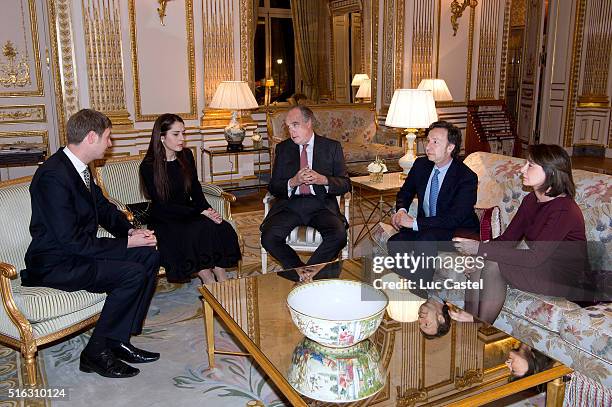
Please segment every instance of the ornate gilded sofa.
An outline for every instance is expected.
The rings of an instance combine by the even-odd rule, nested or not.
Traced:
[[[359,174],[367,174],[366,166],[378,156],[386,161],[388,165],[395,165],[404,152],[402,147],[397,146],[399,138],[395,130],[377,127],[376,113],[369,104],[331,104],[327,105],[315,105],[309,106],[315,114],[314,130],[316,134],[341,141],[348,170],[352,175]],[[273,152],[275,145],[289,137],[284,121],[289,107],[283,107],[275,110],[267,115],[268,135],[269,144]]]
[[[583,308],[562,298],[544,296],[509,288],[502,312],[495,322],[494,326],[559,361],[575,370],[565,396],[566,404],[575,405],[580,398],[585,405],[610,405],[612,401],[612,303]],[[596,269],[603,270],[597,277],[600,292],[611,294],[612,262],[612,176],[580,170],[574,170],[573,175],[576,186],[576,201],[582,210],[585,220],[590,259]],[[529,192],[523,189],[519,169],[524,163],[523,159],[477,151],[469,155],[464,162],[477,174],[479,178],[477,208],[499,207],[492,219],[493,238],[505,229],[518,209],[523,198]],[[375,234],[379,252],[386,246],[386,241],[392,233],[390,225],[379,225]],[[451,270],[436,270],[434,279],[441,281],[448,278],[464,282],[464,275]],[[442,291],[440,295],[461,306],[463,301],[455,295]]]
[[[18,272],[25,267],[24,256],[31,239],[29,228],[31,213],[31,206],[29,188],[31,176],[8,181],[0,182],[0,256],[0,292],[2,299],[0,310],[0,343],[18,349],[24,358],[27,375],[27,382],[32,385],[37,384],[36,367],[36,355],[39,347],[61,339],[93,324],[97,319],[103,307],[106,295],[90,293],[85,291],[68,292],[44,287],[23,287]]]

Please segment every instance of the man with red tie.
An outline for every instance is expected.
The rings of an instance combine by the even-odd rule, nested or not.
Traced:
[[[336,197],[350,191],[352,186],[347,172],[341,144],[337,141],[316,135],[313,130],[314,113],[306,106],[298,105],[288,111],[285,121],[290,137],[276,146],[272,177],[267,190],[277,199],[260,227],[262,246],[287,269],[304,266],[298,255],[286,242],[287,235],[297,226],[311,226],[322,234],[323,241],[305,265],[319,264],[334,260],[346,244],[348,223],[340,211]],[[285,276],[294,280],[300,279],[298,274],[294,272]]]

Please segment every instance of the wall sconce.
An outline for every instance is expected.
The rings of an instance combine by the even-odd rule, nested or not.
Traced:
[[[463,0],[463,3],[461,5],[457,0],[453,0],[450,5],[451,13],[451,22],[453,30],[453,36],[456,36],[459,24],[458,25],[458,20],[462,15],[465,9],[469,6],[474,9],[477,6],[478,2],[477,0]]]
[[[160,20],[162,26],[165,26],[164,18],[166,17],[166,10],[167,2],[170,0],[158,0],[160,7],[157,8],[157,10]]]

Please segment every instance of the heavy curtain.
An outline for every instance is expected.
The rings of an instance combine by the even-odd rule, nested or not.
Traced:
[[[295,49],[296,59],[302,78],[302,84],[296,84],[296,91],[301,90],[309,100],[319,100],[319,89],[318,82],[320,66],[319,61],[319,51],[322,47],[323,34],[321,29],[323,23],[320,10],[327,5],[321,0],[292,0],[291,5],[293,25],[295,40]]]

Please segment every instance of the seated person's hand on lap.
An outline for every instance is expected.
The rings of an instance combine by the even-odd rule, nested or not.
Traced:
[[[474,318],[472,315],[465,311],[457,308],[450,308],[449,306],[449,314],[452,319],[458,322],[474,322]]]
[[[222,217],[216,210],[212,208],[208,208],[208,209],[202,212],[203,215],[209,218],[214,222],[218,224],[219,224],[223,221]]]
[[[130,248],[136,247],[151,246],[153,247],[157,245],[157,240],[155,235],[153,231],[146,229],[131,229],[128,232],[128,242],[127,247]]]
[[[328,184],[328,180],[326,176],[322,175],[311,169],[307,168],[304,170],[306,170],[304,176],[305,184],[310,185],[326,185]]]
[[[391,220],[392,222],[392,226],[397,230],[401,229],[399,228],[401,227],[412,228],[414,219],[405,211],[401,210],[396,213],[393,216]]]

